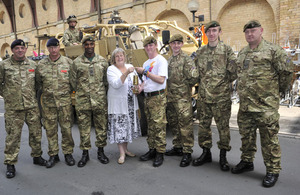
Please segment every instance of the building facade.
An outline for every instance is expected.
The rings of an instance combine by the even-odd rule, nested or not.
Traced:
[[[17,38],[23,39],[28,45],[27,55],[32,55],[32,51],[37,51],[38,42],[36,36],[45,35],[54,35],[58,33],[63,33],[68,26],[65,19],[70,15],[76,15],[78,19],[78,26],[91,26],[97,23],[107,23],[111,13],[114,9],[118,9],[122,19],[129,23],[133,23],[160,20],[176,20],[178,25],[187,30],[191,26],[196,26],[200,22],[193,22],[193,18],[191,13],[188,9],[188,2],[192,0],[0,0],[0,57],[5,56],[6,53],[11,54],[10,47],[11,42]],[[242,31],[245,23],[252,19],[256,19],[260,21],[264,29],[264,38],[285,47],[288,41],[292,48],[299,44],[300,28],[300,0],[196,0],[200,6],[195,15],[204,15],[204,24],[212,20],[218,20],[222,27],[222,32],[221,40],[230,45],[231,45],[236,52],[247,44]],[[41,40],[41,51],[46,52],[46,40]]]

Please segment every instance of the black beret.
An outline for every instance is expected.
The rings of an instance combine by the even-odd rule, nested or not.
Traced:
[[[18,40],[13,41],[11,45],[11,49],[15,48],[14,47],[18,45],[25,46],[25,42],[21,39],[16,39]]]
[[[48,47],[53,46],[59,46],[59,40],[55,38],[50,38],[48,41],[46,46]]]
[[[248,29],[257,27],[261,27],[261,25],[259,21],[255,20],[252,20],[250,21],[246,24],[245,25],[243,31],[244,33],[246,29]]]
[[[205,34],[207,32],[209,28],[220,26],[220,24],[216,21],[212,21],[208,23],[205,25]]]

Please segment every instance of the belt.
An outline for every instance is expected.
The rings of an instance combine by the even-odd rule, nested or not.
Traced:
[[[156,96],[162,94],[164,94],[165,90],[166,89],[160,89],[162,90],[151,92],[147,92],[143,93],[145,94],[145,97],[149,97]]]

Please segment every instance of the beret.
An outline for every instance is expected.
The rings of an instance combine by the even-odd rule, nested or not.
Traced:
[[[176,34],[174,35],[170,38],[169,43],[176,41],[184,42],[183,41],[183,36],[180,34]]]
[[[143,45],[144,47],[149,44],[153,43],[157,43],[157,41],[153,36],[149,36],[143,40]]]
[[[81,41],[83,45],[86,41],[91,41],[95,42],[95,41],[94,37],[90,35],[85,35],[87,36],[83,37],[82,41]]]
[[[25,42],[21,39],[16,39],[18,40],[13,41],[11,45],[11,49],[15,48],[14,47],[18,45],[25,46]]]
[[[67,19],[67,23],[71,22],[69,21],[73,21],[77,22],[77,19],[75,15],[70,15]]]
[[[50,38],[48,41],[46,46],[48,47],[53,46],[59,46],[59,40],[55,38]]]
[[[255,20],[252,20],[250,21],[246,24],[244,26],[243,32],[247,31],[245,30],[248,29],[257,27],[261,27],[261,25],[259,21]]]
[[[220,26],[219,22],[215,21],[211,21],[205,25],[205,33],[207,33],[208,29],[214,27]]]

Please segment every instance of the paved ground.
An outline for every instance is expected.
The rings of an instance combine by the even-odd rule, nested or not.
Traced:
[[[165,162],[161,167],[157,168],[152,167],[151,162],[142,162],[138,161],[138,157],[132,158],[127,158],[124,165],[117,165],[118,153],[117,146],[109,144],[105,149],[106,153],[110,159],[110,163],[106,165],[101,164],[96,158],[96,149],[94,145],[94,132],[92,136],[93,147],[90,151],[90,160],[84,168],[72,167],[67,166],[64,162],[63,154],[60,152],[61,161],[49,170],[43,167],[33,165],[28,144],[28,130],[26,124],[24,127],[18,164],[16,165],[17,173],[16,177],[12,179],[6,179],[5,175],[6,167],[0,164],[0,195],[27,195],[37,194],[46,195],[50,194],[81,195],[87,195],[97,192],[107,195],[148,195],[152,194],[165,195],[180,195],[184,194],[195,195],[217,195],[222,194],[227,195],[251,195],[255,194],[274,195],[280,194],[298,195],[300,190],[300,172],[299,165],[300,159],[299,150],[300,144],[298,123],[300,114],[300,107],[289,108],[280,108],[281,117],[281,128],[280,139],[282,151],[282,165],[283,169],[280,175],[278,183],[273,188],[267,189],[262,187],[261,183],[265,174],[265,170],[261,154],[259,140],[258,140],[258,150],[254,164],[256,170],[239,175],[234,175],[229,172],[222,172],[218,166],[218,157],[219,151],[216,146],[216,142],[218,138],[216,127],[212,125],[214,145],[212,149],[213,157],[213,162],[199,167],[195,167],[191,166],[184,168],[179,167],[180,157],[165,157]],[[233,110],[231,123],[232,129],[231,133],[232,139],[231,143],[232,149],[228,154],[229,163],[232,167],[239,162],[240,153],[239,148],[241,144],[240,137],[234,122],[238,105],[233,105]],[[142,137],[129,144],[129,149],[139,156],[147,151],[146,138]],[[0,163],[5,159],[3,154],[5,135],[3,114],[0,114]],[[79,149],[79,134],[77,126],[73,126],[73,135],[76,145],[74,151],[74,156],[77,162],[80,158],[82,152]],[[42,148],[44,152],[43,157],[48,158],[47,153],[47,141],[43,130]],[[197,137],[196,135],[193,157],[197,157],[202,153],[197,143]],[[168,132],[167,142],[168,142],[167,148],[171,148],[171,136]],[[3,112],[3,104],[0,99],[0,113]],[[197,136],[197,125],[195,121],[194,130]]]

